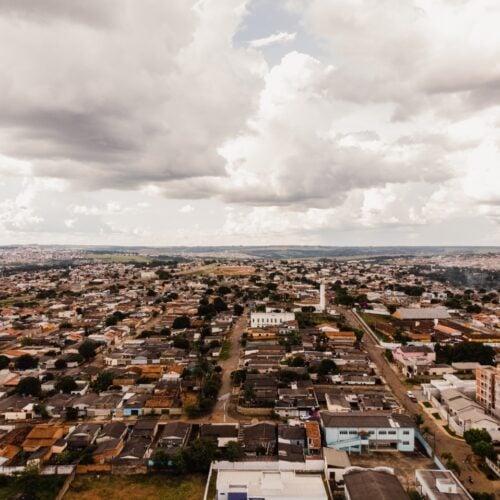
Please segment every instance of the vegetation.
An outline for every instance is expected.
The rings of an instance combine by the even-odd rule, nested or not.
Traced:
[[[68,492],[65,496],[65,500],[123,500],[124,497],[131,498],[172,500],[184,499],[188,500],[202,500],[206,482],[206,475],[202,474],[175,475],[155,474],[147,474],[149,475],[131,476],[105,475],[97,476],[77,476],[73,482]]]
[[[38,359],[34,357],[29,354],[25,354],[20,356],[20,357],[16,359],[15,364],[16,369],[21,370],[27,370],[36,368],[38,365]]]
[[[87,361],[95,357],[96,353],[96,343],[92,341],[87,339],[79,346],[78,351],[81,356]]]
[[[35,377],[27,377],[22,379],[17,386],[16,390],[19,394],[24,395],[29,395],[37,397],[41,395],[41,383],[39,379]]]
[[[471,342],[462,342],[462,343],[451,345],[443,345],[437,344],[435,347],[436,359],[436,363],[441,363],[450,364],[454,362],[477,362],[483,365],[492,365],[495,355],[494,349],[490,346],[481,343]]]
[[[0,499],[8,499],[21,498],[27,500],[52,500],[56,497],[66,478],[65,476],[50,475],[52,476],[39,475],[37,469],[28,469],[12,477],[0,475]]]

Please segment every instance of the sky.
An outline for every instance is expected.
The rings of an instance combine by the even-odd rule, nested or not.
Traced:
[[[500,3],[496,0],[123,0],[0,0],[0,244],[179,245],[257,245],[280,244],[333,245],[500,245]]]

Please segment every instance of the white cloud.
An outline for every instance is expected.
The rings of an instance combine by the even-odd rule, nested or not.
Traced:
[[[192,205],[188,204],[183,206],[179,209],[180,214],[181,213],[190,213],[194,211],[194,207]]]
[[[253,48],[262,48],[277,44],[282,44],[293,41],[296,37],[296,33],[282,32],[278,32],[263,38],[253,40],[248,44]]]

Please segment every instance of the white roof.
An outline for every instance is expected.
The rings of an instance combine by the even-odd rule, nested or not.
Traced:
[[[298,475],[293,471],[235,470],[219,470],[217,476],[217,492],[243,492],[247,493],[248,497],[261,497],[270,500],[274,498],[293,500],[327,500],[328,498],[321,475],[317,474],[302,474]]]

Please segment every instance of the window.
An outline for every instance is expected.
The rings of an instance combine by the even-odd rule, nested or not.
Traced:
[[[348,431],[340,431],[339,434],[344,435],[348,434]]]
[[[388,434],[393,435],[397,434],[396,433],[396,431],[388,431]]]
[[[381,435],[385,434],[383,435],[387,434],[387,431],[379,431],[379,434]]]
[[[411,433],[408,431],[403,431],[404,436],[405,435],[409,435]]]
[[[403,441],[403,445],[410,445],[410,442],[408,441]]]

